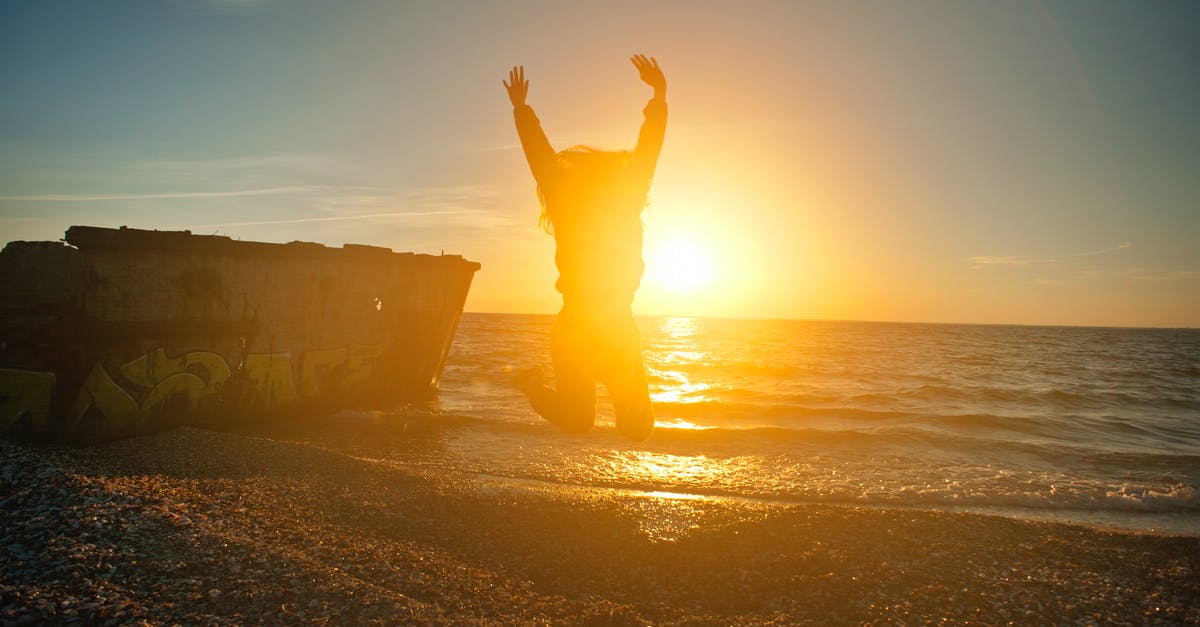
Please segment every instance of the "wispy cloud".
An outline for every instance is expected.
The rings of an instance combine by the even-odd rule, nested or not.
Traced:
[[[1022,256],[975,256],[970,258],[970,262],[975,265],[1026,265],[1056,263],[1059,260],[1055,258],[1037,258]]]
[[[554,134],[550,139],[555,150],[561,150],[574,146],[586,146],[606,150],[631,150],[635,147],[638,137],[637,133],[638,127],[612,127],[577,130]],[[690,143],[696,139],[711,141],[719,141],[722,136],[716,136],[714,131],[724,129],[744,129],[750,127],[769,127],[777,125],[771,121],[764,121],[716,125],[695,125],[685,128],[677,126],[671,128],[671,144],[676,145]],[[514,133],[508,136],[514,140],[501,139],[494,143],[461,146],[457,149],[464,154],[480,154],[521,150],[521,146]]]
[[[1102,255],[1122,250],[1125,250],[1133,247],[1132,242],[1122,242],[1111,247],[1069,255],[1072,257],[1085,257]]]
[[[1200,278],[1200,269],[1195,268],[1177,269],[1147,268],[1129,268],[1121,272],[1121,276],[1138,281],[1160,282],[1196,279]]]
[[[135,169],[162,171],[221,171],[255,169],[313,170],[327,171],[332,168],[338,168],[345,165],[342,160],[328,155],[316,154],[278,153],[262,155],[248,155],[207,159],[162,159],[151,161],[144,161],[131,164]]]
[[[364,186],[372,184],[370,168],[335,154],[319,153],[289,153],[243,154],[196,159],[160,158],[131,159],[128,155],[86,149],[70,152],[42,147],[31,148],[19,143],[0,141],[0,192],[5,200],[73,202],[83,200],[133,200],[132,196],[162,199],[161,193],[193,195],[220,191],[225,196],[262,194],[251,190],[271,190],[266,193],[293,188],[310,188],[314,186]]]
[[[998,256],[976,256],[969,258],[969,262],[975,267],[991,265],[1013,265],[1018,266],[1061,263],[1066,260],[1097,256],[1128,249],[1133,247],[1132,242],[1122,242],[1113,246],[1101,249],[1074,253],[1066,253],[1050,257],[1036,257],[1016,255]]]
[[[333,222],[338,223],[350,223],[356,221],[448,226],[470,229],[484,229],[511,224],[512,219],[496,208],[497,193],[490,186],[474,185],[424,187],[390,190],[379,188],[338,188],[326,187],[314,188],[324,193],[309,194],[303,207],[293,213],[308,213],[308,215],[251,220],[227,220],[201,224],[186,223],[167,228],[211,229],[246,226],[275,225]]]
[[[361,213],[364,209],[379,208],[393,209],[399,205],[411,210],[456,209],[477,210],[494,204],[499,195],[492,185],[452,185],[399,188],[392,189],[384,188],[356,187],[339,188],[336,192],[315,196],[315,207],[323,211]]]
[[[340,215],[336,216],[315,216],[283,219],[244,221],[235,221],[207,224],[190,224],[167,227],[169,229],[187,228],[196,229],[221,228],[237,226],[246,226],[292,224],[316,222],[328,222],[381,219],[407,219],[437,216],[461,215],[470,211],[445,211],[386,212]]]
[[[90,194],[52,194],[6,195],[0,196],[0,201],[43,202],[84,202],[126,200],[148,200],[231,197],[295,194],[309,194],[330,188],[321,186],[286,186],[254,189],[209,191],[130,193]]]

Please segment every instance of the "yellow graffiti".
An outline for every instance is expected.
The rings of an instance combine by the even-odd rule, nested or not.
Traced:
[[[165,378],[156,385],[144,398],[141,407],[143,413],[152,413],[163,410],[172,398],[186,398],[188,402],[188,407],[195,408],[202,406],[207,398],[214,396],[207,392],[205,382],[199,377],[190,373],[176,373]]]
[[[168,358],[162,347],[120,366],[120,372],[126,379],[139,386],[150,389],[139,406],[143,414],[160,411],[173,398],[185,397],[188,407],[195,408],[203,406],[207,400],[214,398],[222,386],[231,376],[231,371],[222,356],[209,352],[190,352],[174,358]]]
[[[336,367],[346,361],[347,348],[337,348],[335,349],[313,350],[305,352],[302,362],[300,388],[300,393],[306,397],[314,396],[322,389],[327,387],[326,383],[331,379]]]
[[[346,373],[344,377],[339,383],[339,388],[345,391],[366,380],[371,376],[378,358],[383,354],[385,346],[381,344],[371,345],[356,345],[351,346],[350,353],[345,365]]]
[[[363,345],[354,343],[349,349],[341,348],[307,351],[304,356],[301,369],[300,392],[305,397],[314,396],[322,391],[334,390],[346,391],[369,379],[379,358],[385,350],[385,345],[381,344]]]
[[[309,351],[305,353],[297,376],[289,353],[247,355],[235,374],[219,354],[199,351],[169,358],[161,347],[119,366],[120,377],[140,389],[141,402],[113,378],[101,363],[95,364],[80,389],[69,415],[77,421],[92,408],[111,421],[108,426],[114,427],[170,409],[172,403],[182,402],[190,409],[205,407],[217,402],[224,402],[237,409],[270,409],[294,403],[300,397],[312,397],[322,392],[345,391],[368,381],[386,347],[382,344],[363,345],[355,344],[349,347]],[[48,408],[55,384],[52,373],[36,373],[50,377],[37,388],[29,387],[31,398],[45,398],[44,405]],[[16,420],[17,411],[9,411],[10,394],[0,400],[0,431]],[[0,392],[17,385],[0,376]],[[228,385],[234,385],[229,394],[224,393]],[[44,420],[48,409],[39,414]]]
[[[55,382],[55,373],[28,370],[0,368],[0,432],[5,432],[24,415],[29,416],[31,428],[39,430],[45,426],[51,406]]]
[[[108,419],[122,424],[138,417],[140,410],[138,403],[130,394],[114,381],[100,363],[96,362],[80,389],[70,414],[73,419],[79,420],[89,408],[93,407]]]
[[[224,358],[212,352],[190,352],[174,358],[168,358],[162,347],[120,366],[120,373],[130,381],[142,387],[153,388],[172,376],[182,373],[189,373],[202,380],[203,385],[201,389],[205,394],[214,393],[231,375],[231,371]]]
[[[244,399],[246,408],[269,408],[280,405],[285,405],[295,401],[297,397],[289,353],[272,354],[248,355],[245,359],[241,371],[252,386],[248,391],[249,395]]]

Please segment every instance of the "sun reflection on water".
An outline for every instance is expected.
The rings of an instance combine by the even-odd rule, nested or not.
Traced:
[[[685,501],[698,501],[707,500],[709,497],[699,494],[682,493],[666,491],[651,491],[644,493],[646,497],[676,501],[680,500]]]
[[[661,331],[670,338],[675,340],[687,338],[695,334],[697,329],[697,322],[695,318],[685,317],[670,317],[661,319],[659,327]]]
[[[660,363],[693,363],[701,361],[706,354],[699,351],[665,351],[658,353]]]
[[[725,471],[719,463],[703,455],[688,456],[637,450],[630,450],[619,454],[616,464],[623,467],[618,469],[621,473],[646,485],[681,484],[702,484],[716,479]]]
[[[698,366],[703,365],[711,358],[707,352],[700,350],[693,337],[700,331],[697,319],[684,317],[662,318],[659,323],[657,340],[648,352],[648,371],[656,380],[651,393],[652,400],[657,403],[687,404],[715,400],[705,393],[714,387],[708,382],[695,380],[695,375],[688,372]]]
[[[670,422],[665,422],[661,421],[657,422],[657,427],[660,428],[672,429],[691,430],[709,430],[717,427],[701,425],[682,419],[674,419]]]
[[[665,378],[675,379],[674,384],[650,395],[655,403],[692,403],[714,400],[709,397],[699,393],[707,390],[712,387],[706,383],[691,382],[681,373],[664,372],[659,374]]]
[[[700,488],[717,483],[724,470],[721,459],[711,459],[703,455],[693,456],[630,450],[618,453],[614,459],[610,459],[610,470],[631,479],[630,483],[643,486],[639,501],[631,506],[638,516],[640,529],[652,542],[676,542],[701,526],[701,520],[712,498],[704,494],[685,491],[691,488]]]

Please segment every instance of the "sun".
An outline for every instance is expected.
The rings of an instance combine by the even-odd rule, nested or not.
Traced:
[[[659,249],[649,260],[648,272],[653,281],[660,287],[676,292],[691,292],[708,284],[712,278],[712,267],[709,261],[709,257],[705,250],[693,242],[684,240],[677,240],[668,243]]]

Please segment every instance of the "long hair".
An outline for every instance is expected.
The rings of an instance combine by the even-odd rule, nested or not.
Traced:
[[[606,151],[580,145],[571,147],[558,152],[556,158],[559,179],[554,184],[553,198],[548,199],[545,191],[540,184],[537,191],[541,212],[539,216],[539,226],[552,235],[556,215],[567,206],[595,197],[599,191],[621,183],[620,177],[633,154],[627,150]]]

